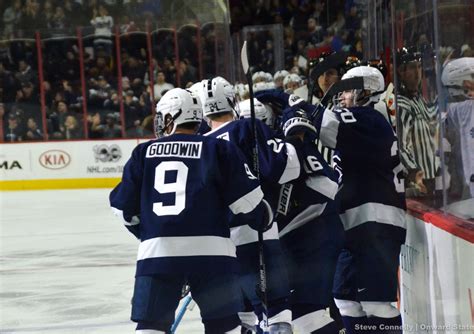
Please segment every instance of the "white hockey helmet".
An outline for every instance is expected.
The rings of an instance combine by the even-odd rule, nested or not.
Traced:
[[[156,106],[155,123],[155,133],[158,138],[174,134],[178,125],[190,123],[200,124],[202,120],[202,108],[198,97],[194,95],[191,91],[178,88],[173,88],[164,94]]]
[[[273,82],[273,78],[272,74],[268,72],[264,72],[265,80],[268,83]]]
[[[232,112],[238,116],[238,112],[234,87],[225,79],[219,76],[212,79],[204,80],[201,82],[203,90],[202,101],[204,116],[208,117],[211,115],[216,115],[221,113]]]
[[[292,73],[288,75],[287,75],[283,81],[283,87],[285,92],[291,94],[298,88],[301,87],[302,83],[301,77],[297,74]]]
[[[289,72],[285,70],[281,70],[276,72],[275,73],[273,77],[273,81],[282,80],[289,74]]]
[[[255,117],[263,122],[270,127],[274,127],[274,117],[272,109],[268,106],[265,105],[255,98],[254,99]],[[251,118],[250,103],[250,98],[239,103],[240,114],[240,118]]]
[[[201,106],[203,103],[204,93],[202,80],[199,82],[195,83],[190,87],[187,89],[189,90],[197,97],[200,99]]]
[[[354,90],[353,93],[354,105],[365,106],[371,103],[377,103],[380,99],[381,95],[385,89],[385,81],[383,76],[381,72],[377,68],[366,66],[358,66],[349,70],[342,76],[341,80],[349,79],[356,77],[362,77],[364,81],[364,90]],[[338,98],[340,99],[342,92]]]
[[[472,99],[472,97],[467,94],[467,90],[464,83],[466,81],[474,81],[474,57],[465,57],[453,60],[446,64],[443,70],[441,79],[444,86],[447,87],[449,93],[451,97],[463,97]]]
[[[299,86],[302,82],[301,77],[297,74],[293,73],[286,75],[283,81],[283,85],[286,87],[289,83],[297,83]]]
[[[266,81],[266,77],[265,72],[261,71],[257,71],[252,75],[252,79],[253,83],[261,82],[262,81]]]
[[[259,82],[253,85],[253,91],[254,93],[259,91],[273,89],[275,88],[275,86],[273,82]]]

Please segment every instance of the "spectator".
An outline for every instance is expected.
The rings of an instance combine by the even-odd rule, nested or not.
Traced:
[[[77,15],[77,13],[81,13],[83,9],[80,3],[76,1],[70,0],[64,0],[64,11],[65,15],[70,21],[71,25],[74,26],[80,25],[81,21],[81,15]]]
[[[90,81],[91,89],[89,89],[89,102],[90,104],[101,108],[105,106],[105,101],[110,98],[111,85],[110,85],[103,76],[99,76],[96,81],[93,77]]]
[[[269,72],[273,72],[275,67],[274,53],[273,44],[272,40],[267,40],[265,46],[265,47],[262,51],[262,57],[263,61],[262,68],[265,71]]]
[[[66,117],[71,114],[70,113],[68,109],[68,105],[63,101],[59,101],[56,106],[56,110],[60,124],[64,124]]]
[[[66,116],[64,123],[61,129],[62,134],[64,139],[79,139],[83,137],[81,128],[79,127],[79,123],[76,117],[76,116],[70,114]]]
[[[159,70],[156,78],[156,82],[154,85],[154,96],[155,100],[159,100],[162,96],[164,92],[174,88],[174,86],[170,83],[166,81],[166,79],[165,72]]]
[[[51,29],[57,30],[56,32],[52,32],[54,36],[64,36],[64,34],[63,30],[67,27],[68,23],[67,19],[65,15],[64,10],[61,6],[57,6],[54,11],[54,15],[53,16],[47,23],[48,28]]]
[[[54,16],[53,5],[51,1],[50,0],[46,0],[43,5],[42,17],[43,16],[45,21],[45,25],[46,24],[52,20]]]
[[[101,125],[101,118],[99,113],[95,113],[90,119],[91,125],[91,137],[106,138],[118,138],[122,137],[121,127],[118,123],[118,115],[115,113],[108,113],[106,116],[106,123]]]
[[[6,124],[6,116],[5,107],[4,103],[1,103],[0,101],[0,138],[1,136],[0,142],[3,142],[4,138],[5,139],[3,134],[4,128],[4,124]]]
[[[42,140],[43,138],[43,134],[41,130],[38,127],[36,120],[32,117],[29,117],[27,121],[27,128],[25,138],[25,140]]]
[[[101,47],[105,50],[107,55],[111,56],[112,46],[112,42],[111,38],[112,34],[112,28],[114,24],[114,21],[112,17],[108,15],[108,12],[104,5],[99,5],[98,12],[94,7],[93,12],[93,17],[90,23],[95,29],[94,36],[95,34],[94,44],[96,51]]]
[[[127,76],[131,83],[132,88],[138,96],[140,90],[141,92],[141,87],[143,83],[143,79],[145,75],[146,69],[142,61],[139,61],[135,56],[130,56],[127,61],[123,66],[123,71],[122,69],[123,76]]]
[[[127,90],[124,101],[125,126],[127,133],[128,134],[133,137],[137,137],[141,136],[141,125],[144,117],[142,108],[139,104],[139,100],[134,96],[133,90]]]
[[[12,72],[8,71],[5,67],[3,62],[0,62],[0,102],[7,103],[13,102],[15,99],[15,87],[17,86]]]
[[[20,60],[18,63],[18,71],[15,75],[16,79],[21,83],[25,83],[29,82],[34,83],[37,81],[37,74],[31,67],[27,62],[26,60]]]
[[[307,24],[308,36],[306,40],[307,43],[311,46],[315,46],[322,42],[324,38],[325,34],[325,32],[323,28],[320,24],[317,18],[312,17],[308,19]]]
[[[10,67],[10,66],[13,62],[10,46],[5,35],[1,36],[0,34],[0,66],[4,66],[8,68]]]
[[[110,98],[108,99],[104,102],[104,106],[105,108],[110,110],[119,111],[120,109],[120,104],[119,97],[117,92],[113,90],[113,91],[110,92]]]
[[[297,39],[301,39],[300,35],[306,35],[305,30],[305,24],[307,24],[310,14],[309,9],[310,11],[309,3],[305,1],[299,5],[298,0],[291,0],[292,12],[293,14],[291,19],[290,24],[294,30],[297,35]]]
[[[162,70],[161,69],[158,64],[158,62],[156,58],[152,58],[151,63],[153,77],[156,83],[158,72]],[[144,78],[144,85],[150,85],[150,82],[149,71],[146,71]]]
[[[96,78],[100,76],[103,76],[108,82],[113,78],[113,74],[112,67],[110,64],[110,59],[109,61],[107,56],[98,55],[95,61],[95,64],[91,66],[88,72],[89,77],[93,77]]]
[[[128,77],[122,77],[122,87],[123,97],[127,96],[126,95],[126,92],[131,89],[131,86],[130,81]]]
[[[172,62],[169,58],[164,58],[163,63],[162,69],[168,82],[175,82],[176,78],[176,70]]]
[[[72,50],[68,50],[66,53],[66,57],[63,61],[59,69],[59,71],[61,75],[61,79],[64,80],[74,81],[75,80],[79,80],[80,76],[79,66],[79,62],[75,54]]]
[[[328,27],[328,30],[331,29],[337,34],[341,32],[345,25],[345,21],[344,14],[341,10],[337,14],[337,18],[335,22]]]
[[[10,112],[8,116],[8,123],[6,128],[4,132],[5,141],[8,142],[18,142],[23,140],[23,132],[20,125],[21,120],[18,114],[14,113],[15,112]]]
[[[23,31],[29,30],[27,36],[32,36],[34,31],[37,30],[46,28],[46,20],[45,22],[44,17],[40,11],[40,4],[36,1],[27,1],[26,5],[24,9],[24,13],[21,18],[20,26]]]
[[[180,60],[178,70],[178,74],[180,78],[180,84],[182,88],[186,87],[186,85],[190,82],[195,82],[197,78],[196,75],[196,69],[191,65],[187,59],[183,59],[185,60]]]
[[[22,14],[22,5],[21,0],[15,0],[12,5],[6,8],[3,14],[4,32],[7,38],[11,38],[15,30],[18,26],[21,20]]]

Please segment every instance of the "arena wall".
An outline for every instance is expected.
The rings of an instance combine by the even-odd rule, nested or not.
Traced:
[[[71,188],[92,188],[113,187],[118,183],[122,174],[123,168],[133,149],[140,141],[136,139],[120,140],[78,141],[67,141],[5,144],[0,146],[0,190],[66,189]]]
[[[414,201],[408,200],[409,213],[407,217],[407,240],[401,252],[400,276],[401,294],[401,311],[404,322],[405,333],[445,333],[474,332],[474,228],[473,224],[448,214],[425,207]]]

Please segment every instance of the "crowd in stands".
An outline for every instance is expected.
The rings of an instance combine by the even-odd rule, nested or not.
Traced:
[[[153,31],[151,57],[149,57],[146,36],[146,24],[154,21],[161,14],[160,1],[145,0],[12,0],[0,2],[0,114],[2,122],[3,141],[134,137],[153,136],[152,109],[164,92],[176,86],[189,87],[194,82],[217,74],[215,64],[223,55],[217,54],[216,29],[212,24],[201,27],[201,39],[202,69],[199,62],[196,27],[186,26],[179,29],[178,38],[179,58],[176,58],[173,32],[168,30]],[[231,33],[238,34],[247,26],[281,24],[283,28],[284,69],[305,79],[309,57],[321,52],[346,51],[361,58],[363,17],[360,0],[280,0],[236,1],[230,0]],[[282,68],[275,68],[275,38],[269,30],[249,35],[249,55],[253,70],[274,73]],[[39,77],[37,41],[35,31],[41,35],[42,81]],[[76,36],[78,26],[82,36],[82,49]],[[116,31],[120,44],[117,49]]]

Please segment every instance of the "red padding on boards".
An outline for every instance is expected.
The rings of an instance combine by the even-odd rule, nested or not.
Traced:
[[[474,243],[474,222],[460,218],[450,214],[446,214],[436,209],[431,208],[413,200],[407,199],[407,206],[409,214],[415,217],[433,225],[449,233],[465,240],[471,243]]]

